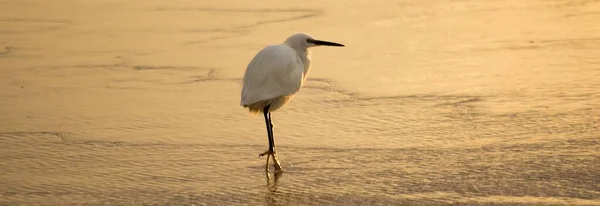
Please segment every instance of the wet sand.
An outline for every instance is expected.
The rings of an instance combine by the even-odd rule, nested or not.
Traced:
[[[204,1],[143,1],[5,0],[0,5],[0,205],[385,205],[600,205],[600,23],[600,3],[593,1],[391,1],[302,1],[282,3],[274,1],[230,1],[219,3]],[[307,32],[318,38],[347,44],[345,48],[313,48],[313,67],[306,85],[290,104],[273,114],[275,140],[285,172],[280,176],[264,176],[264,158],[257,157],[268,145],[262,117],[249,115],[239,104],[241,78],[249,59],[265,45],[280,43],[294,32]]]

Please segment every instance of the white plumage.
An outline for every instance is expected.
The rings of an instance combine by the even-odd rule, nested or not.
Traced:
[[[276,155],[270,112],[275,111],[291,100],[294,94],[300,90],[310,69],[311,58],[308,48],[321,45],[330,46],[343,46],[341,44],[313,39],[310,35],[299,33],[291,36],[285,40],[283,44],[268,46],[258,52],[248,65],[243,78],[243,86],[241,94],[241,106],[248,108],[251,113],[264,113],[269,141],[269,150],[259,155],[260,157],[268,153],[266,168],[267,172],[269,167],[269,157],[272,156],[275,163],[276,170],[281,171],[281,167]]]
[[[310,66],[310,62],[304,63],[294,49],[286,44],[269,46],[260,51],[252,60],[248,66],[244,76],[244,85],[242,91],[241,105],[248,108],[253,113],[260,113],[267,105],[271,105],[269,111],[275,111],[289,101],[295,93],[299,91],[303,83]],[[305,73],[304,68],[307,68]]]

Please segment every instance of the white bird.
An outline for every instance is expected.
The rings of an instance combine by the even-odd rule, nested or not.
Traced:
[[[291,100],[294,94],[299,91],[305,80],[310,69],[311,60],[308,48],[319,46],[338,46],[343,47],[344,45],[332,42],[317,40],[306,34],[302,33],[298,33],[289,37],[281,44],[268,46],[258,52],[248,65],[243,78],[243,88],[241,94],[241,106],[248,108],[250,112],[255,114],[263,112],[265,119],[269,143],[269,149],[265,152],[260,154],[259,157],[267,155],[266,170],[269,171],[269,157],[273,157],[275,168],[278,172],[282,170],[281,166],[277,158],[273,135],[273,127],[270,113],[278,109]]]

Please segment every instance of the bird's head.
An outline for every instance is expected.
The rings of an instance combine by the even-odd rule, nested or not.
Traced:
[[[333,46],[344,47],[344,45],[338,43],[320,40],[315,39],[309,35],[304,33],[297,33],[287,38],[285,42],[284,43],[295,49],[300,50],[305,50],[312,47],[321,46]]]

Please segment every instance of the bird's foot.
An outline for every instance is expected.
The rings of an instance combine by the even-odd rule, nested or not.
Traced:
[[[269,155],[270,156],[271,155],[271,151],[269,150],[268,150],[264,152],[260,154],[259,153],[259,157],[261,157],[265,155]]]
[[[265,155],[267,155],[266,169],[267,173],[269,170],[269,166],[270,158],[272,157],[274,162],[275,172],[279,172],[283,171],[283,170],[279,161],[277,157],[276,152],[268,150],[267,151],[260,154],[259,153],[259,157],[261,157]]]

